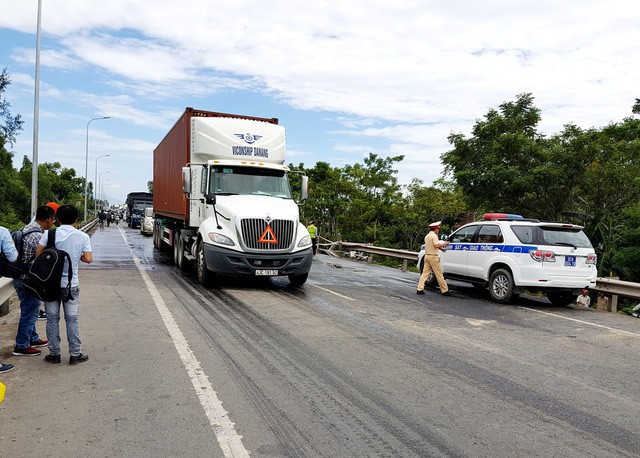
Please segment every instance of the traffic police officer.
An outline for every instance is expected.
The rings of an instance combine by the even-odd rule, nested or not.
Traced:
[[[440,241],[438,235],[441,222],[440,220],[429,225],[430,231],[425,237],[425,251],[423,271],[417,287],[417,294],[425,294],[424,290],[424,286],[429,274],[433,271],[443,296],[449,295],[448,286],[445,280],[442,272],[438,250],[445,252],[445,247],[451,242],[447,241]]]

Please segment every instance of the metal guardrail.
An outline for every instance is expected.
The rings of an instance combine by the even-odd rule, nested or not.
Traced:
[[[596,286],[590,289],[596,291],[606,293],[610,298],[610,308],[612,312],[617,312],[618,297],[620,296],[637,299],[640,299],[640,284],[604,277],[597,277]],[[337,242],[343,251],[349,251],[353,250],[365,253],[373,254],[397,258],[403,260],[402,268],[403,272],[407,270],[407,262],[412,261],[417,262],[419,253],[405,250],[399,250],[374,246],[369,244],[345,242]]]
[[[13,283],[11,278],[0,277],[0,310],[4,309],[8,313],[8,302],[9,300],[15,292],[15,290],[13,287]],[[96,225],[98,220],[94,219],[86,224],[79,229],[86,233]],[[0,313],[0,316],[4,314],[5,313]]]

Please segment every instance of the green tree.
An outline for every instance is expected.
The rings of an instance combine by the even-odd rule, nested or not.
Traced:
[[[472,137],[468,138],[460,133],[453,133],[447,138],[454,148],[441,156],[446,176],[451,176],[468,200],[471,208],[489,208],[495,211],[526,212],[531,210],[531,193],[535,194],[540,185],[535,175],[528,172],[539,166],[547,159],[544,154],[545,139],[537,132],[537,126],[541,118],[539,109],[534,106],[532,94],[519,94],[515,102],[502,103],[498,110],[490,109],[483,120],[478,120],[472,130]]]
[[[293,170],[305,171],[309,179],[310,192],[308,200],[301,208],[301,217],[304,222],[314,221],[319,230],[321,236],[330,240],[341,240],[343,232],[342,224],[348,213],[349,202],[353,189],[353,185],[342,177],[342,169],[331,167],[327,162],[319,162],[311,169],[305,170],[303,163],[296,167],[289,166]],[[293,189],[299,188],[299,180],[296,179],[296,175],[291,175]]]
[[[28,188],[25,188],[13,166],[13,160],[14,154],[6,149],[6,144],[13,145],[19,132],[22,128],[23,121],[21,120],[20,115],[12,116],[10,110],[10,105],[4,96],[5,91],[11,82],[5,67],[0,74],[0,224],[13,230],[17,229],[25,219],[24,214],[28,216],[30,209],[30,200]]]
[[[10,104],[4,96],[5,89],[12,83],[5,67],[0,74],[0,142],[3,146],[7,142],[12,148],[15,143],[17,135],[22,128],[23,122],[20,115],[12,116],[10,110]]]
[[[30,193],[29,188],[24,185],[13,165],[13,153],[7,151],[4,146],[0,146],[0,225],[4,226],[12,230],[15,230],[22,226],[29,219],[30,209]]]
[[[63,167],[58,161],[53,163],[43,163],[38,165],[38,204],[41,205],[47,202],[52,201],[61,204],[71,204],[80,208],[84,202],[84,178],[76,176],[75,170]],[[32,173],[32,162],[25,155],[22,166],[18,173],[24,187],[28,189],[31,185]],[[92,195],[92,187],[90,183],[88,191],[89,195]],[[93,205],[92,199],[90,204]]]
[[[393,227],[393,205],[402,198],[401,189],[396,177],[397,172],[394,168],[395,164],[404,160],[404,155],[383,158],[373,153],[369,153],[362,165],[358,163],[352,166],[348,165],[343,168],[342,174],[344,179],[352,185],[351,195],[348,204],[348,216],[342,223],[346,236],[351,240],[373,242],[383,245],[393,244],[393,236],[395,231]]]

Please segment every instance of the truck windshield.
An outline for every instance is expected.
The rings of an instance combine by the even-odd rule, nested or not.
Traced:
[[[149,207],[150,204],[147,202],[136,202],[133,207],[133,212],[137,214],[143,214],[145,208]]]
[[[286,199],[292,199],[291,194],[288,177],[284,171],[258,168],[235,166],[211,166],[210,185],[210,192],[220,195],[259,195],[276,197]]]

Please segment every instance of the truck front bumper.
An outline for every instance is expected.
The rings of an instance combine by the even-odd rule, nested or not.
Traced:
[[[275,254],[271,253],[263,254],[238,252],[214,245],[204,244],[204,253],[207,267],[216,273],[226,275],[261,276],[296,276],[306,274],[310,271],[313,258],[312,248],[292,253],[281,253]]]

